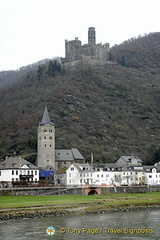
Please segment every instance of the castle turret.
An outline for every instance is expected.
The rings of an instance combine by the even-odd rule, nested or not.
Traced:
[[[53,166],[51,167],[55,168],[55,127],[54,123],[51,122],[50,119],[47,108],[46,106],[43,115],[42,120],[39,124],[38,129],[38,149],[37,162],[37,166],[43,168],[44,168],[47,166]]]
[[[96,43],[96,35],[95,28],[94,27],[90,27],[88,31],[88,44],[91,45],[95,45]]]

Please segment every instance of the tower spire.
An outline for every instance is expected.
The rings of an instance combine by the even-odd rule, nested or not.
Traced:
[[[51,122],[50,119],[47,107],[46,105],[45,108],[43,115],[42,120],[40,123],[40,125],[44,125],[48,123],[52,125],[53,125],[55,124]]]

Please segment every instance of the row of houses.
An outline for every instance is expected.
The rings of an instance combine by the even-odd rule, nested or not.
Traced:
[[[142,160],[135,156],[121,156],[115,163],[95,164],[97,163],[91,164],[72,164],[67,168],[61,169],[55,173],[55,181],[60,183],[69,187],[83,187],[88,185],[91,186],[101,186],[105,187],[114,186],[128,186],[149,185],[153,186],[154,185],[160,185],[160,163],[158,163],[153,166],[146,166],[142,165]]]
[[[114,163],[91,163],[93,164],[86,163],[82,163],[72,162],[69,166],[65,166],[56,170],[51,166],[47,166],[46,168],[42,169],[32,164],[24,159],[20,157],[6,157],[6,159],[0,163],[0,187],[10,187],[21,182],[25,183],[38,184],[40,180],[47,180],[52,179],[52,184],[56,185],[60,185],[70,187],[100,186],[106,187],[113,186],[120,186],[127,185],[125,186],[148,185],[160,185],[160,163],[157,163],[153,166],[146,166],[142,164],[142,160],[135,156],[122,156]]]

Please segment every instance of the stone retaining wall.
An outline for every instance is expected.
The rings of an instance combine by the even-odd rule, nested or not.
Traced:
[[[132,187],[126,186],[120,187],[102,187],[88,188],[90,187],[82,188],[74,188],[54,187],[43,187],[23,188],[8,188],[0,189],[0,195],[11,195],[15,196],[32,195],[83,195],[88,195],[90,191],[96,190],[94,191],[96,191],[98,195],[110,193],[140,193],[155,192],[160,191],[160,186],[154,186],[150,187],[146,186],[130,186]]]

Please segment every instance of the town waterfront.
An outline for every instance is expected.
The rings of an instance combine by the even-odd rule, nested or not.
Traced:
[[[146,210],[126,212],[107,213],[101,214],[96,214],[70,215],[42,218],[24,219],[4,221],[0,221],[0,239],[7,240],[15,239],[18,240],[26,240],[30,239],[34,240],[38,239],[45,240],[51,239],[62,240],[70,240],[107,239],[111,240],[126,239],[130,240],[131,239],[140,240],[147,239],[158,240],[160,231],[160,210]],[[51,236],[46,234],[46,229],[50,226],[55,227],[55,234]]]

